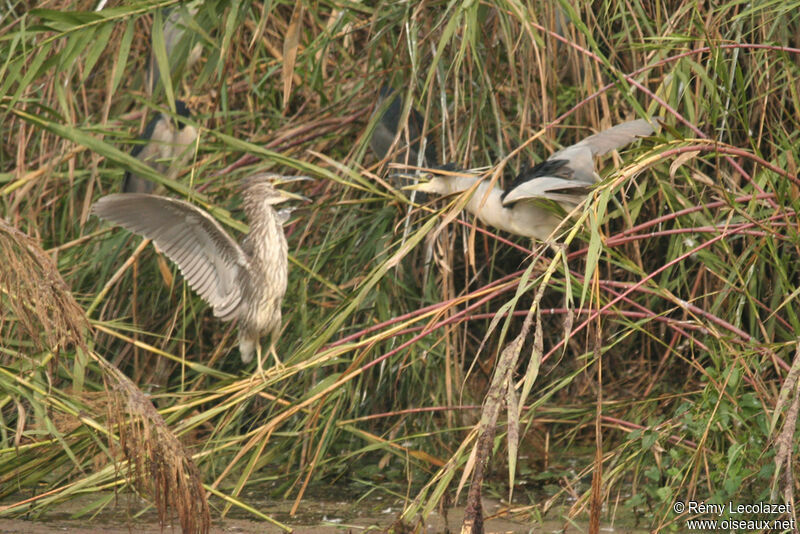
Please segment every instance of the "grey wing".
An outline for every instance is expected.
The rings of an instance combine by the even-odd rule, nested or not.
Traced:
[[[585,138],[579,142],[553,154],[549,159],[569,159],[569,154],[574,151],[581,151],[587,148],[591,151],[592,156],[602,155],[631,143],[639,137],[644,137],[652,134],[655,130],[653,126],[648,120],[640,119],[622,123]]]
[[[554,177],[538,177],[532,180],[522,183],[507,193],[503,199],[503,205],[507,206],[523,200],[540,199],[546,199],[578,205],[588,193],[592,185],[591,183]]]
[[[92,207],[91,212],[100,217],[150,239],[176,264],[194,291],[213,307],[214,315],[224,320],[234,319],[243,297],[240,278],[245,275],[248,262],[247,257],[239,246],[212,217],[202,210],[184,201],[150,194],[125,193],[108,195],[98,200]]]
[[[395,136],[394,133],[389,130],[383,121],[379,121],[376,125],[371,138],[370,139],[370,147],[376,156],[381,159],[385,158],[391,146]]]
[[[655,130],[652,124],[643,118],[619,124],[586,138],[575,144],[565,148],[553,154],[548,160],[567,160],[567,165],[572,171],[574,178],[580,181],[593,181],[597,179],[594,166],[594,156],[602,155],[622,147],[634,141],[638,138],[652,134]]]
[[[381,159],[385,158],[390,149],[397,134],[404,126],[400,121],[404,105],[402,95],[387,85],[381,87],[379,96],[372,118],[383,111],[370,139],[370,146],[376,156]],[[412,107],[409,112],[407,124],[408,128],[408,133],[411,143],[410,147],[405,146],[405,136],[401,135],[398,147],[396,161],[401,162],[405,159],[407,153],[409,164],[416,165],[418,161],[418,152],[420,148],[421,136],[424,119],[417,109]],[[425,165],[435,165],[436,156],[434,147],[430,139],[426,135]],[[386,108],[385,100],[390,98],[391,100]]]

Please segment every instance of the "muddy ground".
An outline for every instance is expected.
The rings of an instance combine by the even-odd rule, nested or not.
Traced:
[[[292,505],[291,501],[274,503],[260,511],[288,526],[297,534],[319,534],[375,532],[383,532],[391,526],[402,509],[402,503],[386,503],[382,509],[377,501],[357,503],[304,500],[301,513],[292,518],[288,512]],[[75,519],[71,517],[84,504],[75,500],[63,505],[57,512],[39,520],[21,519],[0,519],[0,534],[46,534],[63,532],[70,533],[105,534],[169,534],[182,532],[177,521],[167,524],[162,531],[153,511],[140,516],[127,515],[125,503],[119,502],[93,519]],[[488,517],[485,527],[487,533],[528,533],[535,534],[559,532],[567,534],[585,532],[587,526],[579,523],[575,526],[566,521],[547,521],[543,524],[535,522],[532,518],[518,517],[492,517],[502,508],[499,502],[485,500],[484,509]],[[218,519],[212,522],[211,534],[233,533],[242,534],[278,534],[286,531],[265,521],[258,521],[248,518],[229,517],[223,520]],[[423,533],[459,532],[463,515],[462,509],[458,508],[449,511],[446,519],[438,512],[431,513]],[[603,533],[620,534],[643,534],[644,530],[603,525]],[[217,510],[211,517],[220,517]]]

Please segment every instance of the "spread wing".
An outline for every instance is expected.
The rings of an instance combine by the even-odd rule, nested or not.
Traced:
[[[571,159],[569,155],[573,151],[589,149],[592,156],[603,155],[613,150],[618,149],[632,142],[638,138],[651,135],[654,131],[654,127],[645,118],[622,123],[585,138],[579,142],[554,153],[549,159]]]
[[[588,194],[592,184],[568,179],[553,177],[541,177],[522,183],[507,193],[502,200],[505,207],[521,200],[527,200],[539,198],[546,199],[577,205]]]
[[[556,198],[552,194],[553,189],[575,190],[574,194],[578,193],[578,189],[586,190],[597,178],[594,165],[594,157],[622,147],[641,137],[650,135],[656,130],[645,118],[619,124],[584,139],[555,153],[546,160],[522,172],[514,181],[503,196],[503,204],[507,205],[521,199],[543,197],[577,204],[580,200],[580,196]],[[578,182],[570,185],[569,181]],[[546,195],[541,193],[550,192]]]
[[[155,195],[134,193],[108,195],[98,200],[92,207],[91,212],[102,218],[152,240],[178,267],[194,291],[213,307],[214,315],[224,320],[229,320],[235,317],[243,297],[240,275],[247,270],[248,260],[244,252],[216,221],[204,211],[184,201]]]

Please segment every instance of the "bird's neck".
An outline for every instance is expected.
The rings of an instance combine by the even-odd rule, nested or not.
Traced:
[[[243,207],[249,224],[250,230],[243,243],[251,254],[251,261],[260,261],[266,258],[278,258],[277,254],[267,252],[281,249],[286,250],[286,241],[282,225],[276,212],[271,205],[261,202],[245,202]],[[262,254],[257,251],[263,247]]]

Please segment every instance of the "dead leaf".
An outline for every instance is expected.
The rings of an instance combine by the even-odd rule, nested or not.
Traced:
[[[676,158],[670,166],[669,174],[671,179],[674,179],[676,173],[679,168],[689,161],[695,158],[701,151],[691,151],[682,154]]]
[[[301,27],[300,22],[304,13],[305,8],[302,2],[296,1],[284,41],[283,50],[283,64],[282,68],[283,86],[283,93],[284,111],[287,109],[292,86],[294,72],[299,44],[300,32]]]

